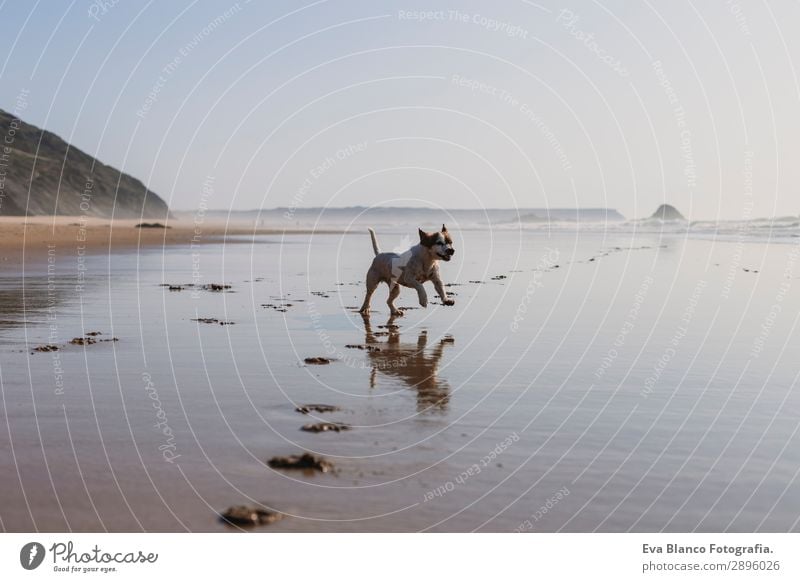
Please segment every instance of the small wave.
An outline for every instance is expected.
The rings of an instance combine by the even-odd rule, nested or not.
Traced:
[[[758,219],[747,221],[698,221],[646,219],[612,222],[580,222],[554,221],[538,223],[512,224],[502,225],[503,229],[534,231],[564,231],[603,232],[623,234],[653,234],[708,239],[731,240],[741,240],[747,242],[788,242],[800,236],[800,221],[795,217],[790,220],[776,220]]]

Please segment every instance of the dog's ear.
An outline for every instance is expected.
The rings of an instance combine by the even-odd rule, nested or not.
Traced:
[[[447,229],[445,225],[443,223],[442,228],[441,232],[443,233],[446,233],[447,231]]]
[[[420,242],[423,246],[430,247],[433,245],[433,236],[430,234],[424,231],[420,227],[419,232]]]

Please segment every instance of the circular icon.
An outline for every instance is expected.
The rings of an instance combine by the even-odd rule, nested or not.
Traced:
[[[32,570],[38,567],[43,562],[45,555],[45,549],[43,545],[37,542],[29,542],[23,546],[20,552],[20,562],[23,568],[27,570]]]

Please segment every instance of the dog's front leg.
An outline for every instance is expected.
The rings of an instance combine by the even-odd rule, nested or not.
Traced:
[[[454,300],[450,299],[446,292],[442,281],[437,271],[431,278],[435,288],[442,301],[443,305],[450,306],[454,305]]]
[[[427,293],[423,285],[419,282],[415,282],[414,287],[418,294],[418,299],[421,307],[426,308],[428,304],[428,300]]]

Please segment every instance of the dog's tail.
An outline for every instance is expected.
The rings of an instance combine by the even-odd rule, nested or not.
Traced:
[[[379,255],[380,251],[377,240],[375,231],[371,228],[368,228],[371,238],[373,248],[375,255]]]

